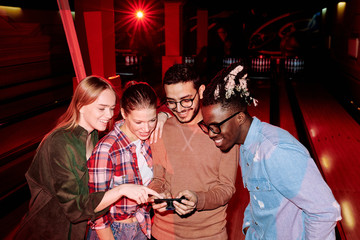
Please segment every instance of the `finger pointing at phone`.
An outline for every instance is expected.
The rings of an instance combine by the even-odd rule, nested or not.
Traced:
[[[155,210],[159,212],[163,212],[167,211],[167,202],[163,201],[165,202],[157,203],[153,202],[152,206],[154,210]],[[164,199],[171,198],[171,194],[169,192],[165,192],[163,193],[159,193],[160,197],[157,198],[160,198]]]

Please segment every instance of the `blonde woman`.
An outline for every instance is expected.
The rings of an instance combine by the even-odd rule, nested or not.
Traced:
[[[84,239],[88,220],[93,219],[107,212],[108,206],[123,196],[130,198],[140,204],[146,202],[149,194],[157,196],[157,193],[141,185],[130,184],[122,185],[105,192],[98,192],[89,194],[87,160],[91,155],[93,149],[98,140],[98,131],[105,131],[113,116],[116,103],[116,94],[112,86],[105,80],[97,76],[89,76],[80,82],[75,91],[71,103],[57,125],[42,141],[30,167],[26,174],[27,181],[31,192],[30,206],[29,211],[21,223],[15,239]]]

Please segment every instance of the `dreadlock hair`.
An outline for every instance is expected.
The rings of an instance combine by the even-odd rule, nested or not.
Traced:
[[[191,65],[187,64],[175,64],[169,68],[166,72],[164,76],[163,82],[164,86],[165,84],[169,85],[173,84],[189,82],[193,82],[194,86],[195,89],[199,89],[199,88],[202,84],[202,82],[199,76],[195,70]]]
[[[253,102],[256,107],[257,101],[250,94],[247,88],[247,67],[242,60],[236,63],[232,64],[228,67],[221,70],[210,82],[206,87],[203,94],[202,105],[207,106],[216,104],[220,104],[224,108],[233,108],[239,111],[247,113],[247,106]]]

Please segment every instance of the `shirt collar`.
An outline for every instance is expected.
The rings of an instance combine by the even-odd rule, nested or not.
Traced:
[[[72,131],[74,135],[75,135],[79,137],[83,135],[87,135],[86,136],[88,135],[88,131],[86,129],[79,125],[77,125]]]
[[[83,141],[86,142],[88,135],[88,131],[84,128],[79,125],[77,125],[72,131],[73,134]],[[98,134],[97,130],[93,130],[90,134],[91,135],[91,139],[96,142],[94,143],[95,145],[98,140]],[[95,141],[94,139],[95,136]]]
[[[257,137],[258,130],[260,126],[261,122],[258,118],[254,117],[253,116],[253,120],[251,124],[245,140],[243,146],[244,148],[248,149],[255,141]]]
[[[84,128],[79,125],[76,125],[74,128],[70,129],[66,129],[66,127],[63,127],[59,128],[60,131],[69,132],[79,138],[86,137],[88,136],[88,131]],[[93,134],[97,133],[97,130],[95,130],[91,132],[91,135],[95,135]]]

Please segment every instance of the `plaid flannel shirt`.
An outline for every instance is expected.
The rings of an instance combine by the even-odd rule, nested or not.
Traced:
[[[89,193],[101,191],[106,191],[122,184],[137,184],[142,185],[142,180],[138,166],[136,152],[136,147],[120,129],[124,122],[124,120],[116,122],[113,130],[106,135],[97,143],[91,156],[87,163],[89,171]],[[110,207],[110,211],[90,224],[93,229],[102,229],[110,226],[114,220],[122,220],[135,217],[138,221],[144,234],[151,238],[151,231],[150,204],[139,205],[134,201],[125,197],[122,197]],[[142,143],[141,152],[144,156],[149,167],[152,168],[152,161],[151,150],[147,140]]]

